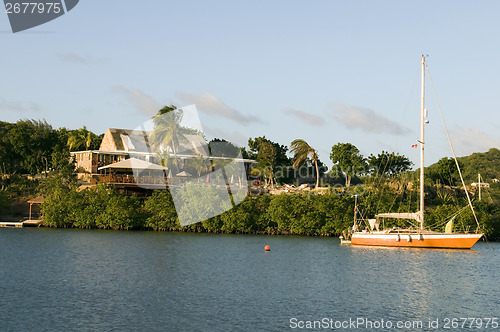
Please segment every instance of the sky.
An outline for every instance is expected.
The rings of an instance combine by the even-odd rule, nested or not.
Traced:
[[[330,166],[329,156],[332,146],[340,142],[354,144],[365,157],[385,151],[400,153],[419,164],[419,151],[410,147],[418,140],[420,121],[420,56],[425,54],[443,113],[458,157],[500,146],[500,42],[499,1],[328,1],[258,0],[251,1],[81,0],[73,10],[50,22],[22,32],[12,33],[7,15],[0,12],[0,121],[16,122],[21,119],[44,119],[55,128],[75,129],[84,126],[98,134],[110,127],[132,129],[149,120],[163,106],[173,104],[179,107],[195,104],[206,138],[222,138],[245,147],[249,137],[265,136],[271,140],[287,146],[296,138],[302,138],[318,151],[320,160]],[[427,79],[426,105],[430,123],[426,127],[426,166],[451,154],[431,84]]]

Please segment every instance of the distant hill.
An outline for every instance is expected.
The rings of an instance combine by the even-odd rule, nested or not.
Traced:
[[[465,183],[469,186],[472,183],[478,181],[478,173],[481,174],[482,181],[492,184],[494,179],[500,179],[500,149],[492,148],[487,152],[473,153],[472,155],[458,158],[457,159],[459,163]],[[444,158],[426,168],[426,173],[432,183],[440,182],[444,184],[459,186],[461,187],[460,179],[453,159],[449,158]]]
[[[484,182],[492,183],[494,179],[500,179],[500,150],[492,147],[488,152],[480,153],[474,153],[469,156],[457,158],[462,168],[462,172],[465,182],[469,184],[478,180],[478,173],[480,174]]]

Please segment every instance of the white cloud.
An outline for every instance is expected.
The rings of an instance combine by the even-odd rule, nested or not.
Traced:
[[[232,120],[241,124],[246,124],[250,122],[262,123],[263,121],[257,117],[252,115],[245,115],[233,108],[231,108],[227,105],[221,100],[212,94],[208,92],[200,94],[192,94],[184,92],[180,92],[175,95],[184,103],[187,104],[195,104],[198,109],[206,114],[220,116]]]
[[[450,134],[457,154],[461,156],[465,155],[469,155],[475,152],[483,152],[487,151],[491,148],[500,148],[500,137],[487,134],[483,132],[478,128],[468,128],[459,126],[453,129]]]
[[[74,63],[78,64],[82,64],[86,65],[91,63],[98,62],[100,61],[88,55],[81,55],[74,53],[63,53],[65,54],[60,54],[58,55],[60,60],[64,62]]]
[[[350,129],[360,129],[367,132],[380,133],[389,133],[395,135],[403,135],[409,130],[404,127],[376,112],[372,109],[334,102],[329,105],[332,117]]]
[[[12,111],[19,112],[40,111],[40,105],[34,102],[25,102],[19,101],[7,100],[1,97],[0,98],[0,110]]]
[[[294,116],[310,125],[315,126],[321,126],[325,123],[325,119],[323,117],[297,110],[291,108],[287,108],[283,110],[283,113]]]
[[[136,108],[142,113],[148,115],[154,115],[161,109],[161,105],[154,98],[138,89],[133,88],[131,89],[121,86],[114,86],[113,91],[122,95]]]

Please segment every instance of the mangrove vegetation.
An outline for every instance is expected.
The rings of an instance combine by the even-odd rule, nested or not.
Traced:
[[[411,170],[412,164],[409,159],[396,153],[383,151],[365,158],[355,146],[349,143],[333,143],[330,157],[333,167],[329,171],[314,149],[304,139],[295,139],[289,147],[262,137],[249,138],[248,147],[241,148],[242,156],[257,161],[251,172],[253,177],[262,179],[262,184],[270,188],[308,184],[308,189],[292,193],[248,195],[240,204],[217,216],[182,228],[169,190],[154,190],[143,196],[131,195],[110,185],[83,186],[77,181],[70,151],[98,149],[102,135],[96,135],[85,128],[70,130],[65,128],[53,129],[46,121],[22,120],[15,123],[0,122],[0,216],[24,217],[15,207],[34,197],[42,195],[46,198],[41,208],[44,226],[107,229],[166,230],[264,234],[339,235],[353,223],[354,196],[357,195],[361,213],[364,218],[372,218],[379,212],[405,212],[418,210],[418,170]],[[462,230],[475,230],[476,224],[467,203],[454,161],[445,157],[427,168],[426,187],[426,225],[442,230],[446,221],[455,216],[455,225]],[[458,159],[483,232],[489,237],[500,238],[500,184],[497,179],[500,175],[500,150],[493,148],[487,151]],[[186,191],[184,195],[196,195],[185,199],[201,202],[212,201],[209,192],[204,193]],[[477,180],[479,171],[489,186],[482,188],[482,199],[479,201],[478,188],[469,185]],[[192,205],[191,209],[204,208]],[[198,175],[205,171],[200,168]]]

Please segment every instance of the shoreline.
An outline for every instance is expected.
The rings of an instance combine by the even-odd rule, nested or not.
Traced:
[[[40,228],[67,229],[98,230],[132,231],[159,232],[168,232],[191,233],[230,234],[253,235],[265,235],[288,236],[299,236],[322,237],[338,237],[341,236],[333,233],[316,233],[310,232],[300,233],[296,233],[288,231],[277,231],[273,230],[261,231],[234,231],[215,229],[205,229],[200,227],[192,228],[178,228],[174,227],[162,228],[112,228],[86,227],[64,226],[50,226],[43,223],[37,226]]]
[[[262,235],[285,236],[295,236],[318,237],[328,237],[339,238],[340,235],[329,233],[295,233],[287,231],[236,231],[203,229],[199,227],[195,228],[160,228],[156,229],[148,228],[109,228],[87,227],[61,226],[48,226],[41,223],[37,225],[28,225],[23,227],[36,228],[59,229],[68,229],[91,230],[101,230],[124,231],[133,231],[156,232],[198,233],[215,234],[253,235]],[[500,242],[500,238],[496,237],[488,238],[485,235],[481,240],[484,242]],[[4,227],[7,228],[20,228],[18,227]]]

